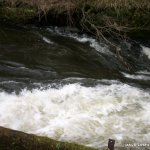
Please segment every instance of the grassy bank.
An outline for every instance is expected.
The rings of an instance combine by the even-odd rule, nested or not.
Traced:
[[[36,20],[36,22],[47,22],[47,24],[56,25],[66,25],[78,27],[83,30],[90,32],[95,35],[103,37],[103,35],[107,35],[115,37],[121,37],[126,36],[126,34],[138,36],[149,36],[150,30],[150,1],[148,0],[90,0],[4,0],[1,2],[0,15],[0,19],[13,21],[20,22],[27,22],[31,21]]]
[[[90,148],[75,144],[72,144],[64,142],[59,142],[45,137],[41,137],[30,134],[26,134],[22,132],[11,130],[6,128],[0,127],[0,150],[95,150],[95,149]]]

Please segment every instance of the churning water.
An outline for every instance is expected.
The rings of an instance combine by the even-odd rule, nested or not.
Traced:
[[[81,35],[61,32],[60,30],[53,29],[21,28],[1,26],[3,32],[0,33],[0,125],[6,127],[34,134],[47,136],[62,141],[74,142],[93,147],[102,147],[107,145],[107,140],[110,138],[116,139],[116,147],[123,147],[127,144],[141,143],[145,144],[149,144],[150,132],[150,71],[149,48],[147,47],[136,45],[134,43],[124,42],[120,43],[122,50],[123,61],[132,66],[132,73],[128,71],[127,67],[118,57],[115,51],[103,42],[100,43],[95,39],[86,35]],[[135,147],[135,149],[143,149],[140,147]]]

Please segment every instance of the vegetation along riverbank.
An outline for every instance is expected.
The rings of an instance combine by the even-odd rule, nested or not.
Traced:
[[[80,145],[72,144],[65,142],[60,142],[44,137],[37,136],[30,134],[26,134],[22,132],[17,131],[8,129],[6,128],[0,127],[0,150],[94,150],[96,149],[85,147]]]
[[[99,36],[105,38],[104,35],[123,38],[127,35],[135,36],[140,37],[149,37],[150,29],[150,1],[148,0],[90,0],[1,0],[0,5],[0,21],[8,21],[18,23],[30,23],[44,25],[68,26],[80,28],[80,29],[93,34],[99,37]]]

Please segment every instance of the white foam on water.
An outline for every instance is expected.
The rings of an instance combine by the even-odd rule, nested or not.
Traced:
[[[88,37],[85,35],[84,35],[81,37],[74,34],[69,34],[69,37],[73,38],[80,42],[84,43],[89,42],[90,46],[91,47],[95,49],[95,50],[99,52],[103,53],[107,54],[105,53],[110,53],[110,50],[109,52],[108,47],[107,49],[105,45],[105,47],[101,45],[100,44],[96,39],[89,37]]]
[[[149,74],[143,74],[145,73],[139,74],[139,71],[137,76],[137,74],[132,75],[134,74],[130,74],[124,73],[123,72],[121,73],[125,76],[124,77],[137,80],[150,80],[150,76],[147,75]]]
[[[111,53],[108,46],[100,44],[96,39],[84,36],[83,37],[71,36],[73,38],[80,42],[87,43],[85,42],[89,42],[90,43],[90,47],[94,48],[96,51],[106,54],[113,55],[112,51]]]
[[[150,60],[150,48],[148,47],[142,46],[143,52],[146,56],[147,54],[147,56]]]
[[[150,72],[146,70],[142,70],[142,71],[135,72],[138,74],[150,75]]]
[[[53,42],[49,39],[43,36],[42,38],[44,42],[45,42],[49,44],[53,44]]]
[[[22,131],[29,133],[33,133],[39,135],[47,136],[58,140],[65,141],[75,142],[86,145],[96,147],[100,147],[104,145],[107,145],[107,141],[109,138],[113,138],[117,140],[119,145],[125,141],[131,141],[133,140],[139,142],[145,141],[149,142],[150,126],[150,93],[146,92],[142,90],[122,83],[118,84],[113,83],[112,85],[104,85],[100,84],[95,87],[85,87],[78,84],[71,84],[65,85],[57,89],[51,88],[44,90],[40,90],[36,89],[32,91],[23,90],[19,95],[13,94],[9,94],[5,92],[0,92],[0,125],[10,128]]]
[[[75,33],[63,32],[58,28],[57,27],[54,29],[56,33],[63,36],[72,38],[78,41],[79,42],[83,43],[87,43],[88,42],[90,47],[94,48],[96,51],[100,52],[100,53],[113,55],[113,54],[109,49],[109,47],[105,44],[103,44],[99,42],[95,39],[84,34],[81,36],[79,36],[79,35]],[[52,29],[48,28],[48,31],[50,32],[54,31]]]
[[[49,44],[53,44],[53,42],[48,38],[39,33],[35,33],[46,43]]]

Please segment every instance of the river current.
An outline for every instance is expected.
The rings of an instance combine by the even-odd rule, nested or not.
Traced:
[[[138,150],[146,150],[150,149],[150,95],[150,43],[142,43],[135,41],[122,41],[118,44],[121,49],[119,57],[117,52],[103,41],[99,41],[85,34],[71,33],[62,28],[50,27],[43,28],[0,25],[0,126],[2,126],[21,131],[49,137],[57,140],[64,141],[73,142],[97,148],[105,147],[109,138],[116,139],[116,147],[121,147],[127,149],[131,148],[128,144],[136,144],[132,149]],[[138,144],[146,144],[146,146],[139,146]]]

